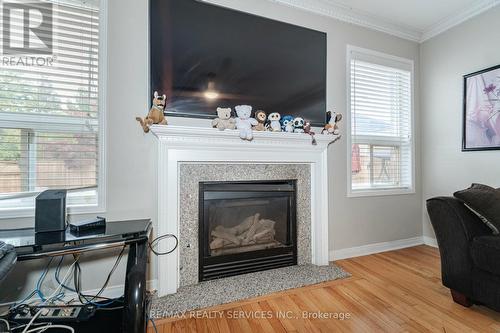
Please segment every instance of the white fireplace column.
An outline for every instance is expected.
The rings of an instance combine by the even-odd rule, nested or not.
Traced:
[[[158,139],[158,180],[157,184],[158,216],[158,234],[171,233],[179,237],[180,233],[179,226],[179,164],[184,163],[228,163],[261,164],[309,164],[311,168],[311,252],[312,263],[318,265],[328,265],[328,225],[329,221],[328,180],[328,169],[327,148],[336,137],[329,135],[316,135],[317,145],[312,145],[310,135],[294,133],[254,132],[254,140],[250,142],[241,140],[237,131],[232,130],[220,131],[216,129],[208,128],[176,126],[152,126],[151,131]],[[158,290],[159,296],[175,293],[179,286],[179,249],[170,254],[158,258]],[[166,244],[160,244],[160,251],[166,251]]]

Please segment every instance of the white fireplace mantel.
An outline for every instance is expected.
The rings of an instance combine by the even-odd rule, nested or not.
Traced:
[[[329,221],[328,186],[328,146],[338,137],[330,135],[315,135],[317,145],[312,145],[311,135],[292,133],[254,132],[254,139],[250,141],[241,140],[236,130],[221,131],[209,128],[178,126],[162,126],[156,125],[151,127],[151,131],[158,140],[158,180],[157,185],[158,201],[158,234],[170,233],[179,236],[181,231],[179,227],[179,165],[183,163],[233,163],[256,164],[309,164],[311,168],[311,235],[312,263],[318,265],[328,265],[328,225]],[[179,285],[179,249],[169,255],[158,258],[158,292],[160,296],[176,292]],[[160,244],[160,250],[165,251],[168,244]]]

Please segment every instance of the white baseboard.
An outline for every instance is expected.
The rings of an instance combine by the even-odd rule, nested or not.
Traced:
[[[330,251],[329,256],[329,260],[332,261],[362,256],[384,252],[400,249],[416,246],[424,244],[424,240],[422,236],[393,241],[370,244],[356,247],[342,249],[338,250]]]
[[[437,240],[434,238],[426,236],[423,236],[423,238],[424,244],[433,247],[438,248]]]

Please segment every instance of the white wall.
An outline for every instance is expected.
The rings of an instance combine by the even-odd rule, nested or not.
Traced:
[[[450,196],[455,191],[466,188],[473,182],[477,182],[496,186],[500,185],[500,174],[497,169],[500,164],[500,151],[480,152],[461,152],[463,110],[462,106],[463,86],[463,75],[500,64],[500,38],[497,32],[500,31],[500,6],[491,10],[460,25],[422,44],[421,49],[421,94],[422,132],[423,200],[423,224],[424,236],[435,237],[425,208],[425,200],[435,196]]]
[[[148,75],[148,0],[109,0],[108,52],[109,62],[108,68],[107,163],[107,220],[151,217],[156,224],[156,178],[154,141],[151,135],[144,135],[135,120],[135,116],[145,114],[149,106]],[[350,172],[347,167],[348,148],[345,139],[331,147],[331,172],[328,181],[332,189],[330,203],[334,211],[330,219],[330,251],[420,236],[422,215],[421,208],[419,134],[417,130],[417,194],[410,195],[362,198],[346,198],[347,178]],[[216,0],[218,4],[326,32],[328,36],[328,108],[346,113],[346,47],[349,44],[415,60],[415,73],[419,73],[419,45],[413,42],[281,5],[265,0]],[[110,267],[112,258],[108,257],[106,264],[95,263],[88,271],[89,275],[104,275]],[[419,121],[418,89],[416,89],[415,108],[417,129]],[[25,277],[28,281],[33,281],[39,272],[34,270]],[[87,281],[87,288],[98,288],[100,281]],[[117,274],[111,283],[120,284],[123,280],[123,275]],[[27,274],[28,269],[18,269],[16,276]],[[169,118],[170,124],[187,120]],[[150,278],[155,278],[154,268]],[[204,123],[197,120],[192,121],[197,124]],[[11,221],[18,225],[21,221]],[[418,75],[415,83],[418,88]]]

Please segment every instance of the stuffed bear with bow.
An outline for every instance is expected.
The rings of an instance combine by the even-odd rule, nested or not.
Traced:
[[[236,122],[236,127],[240,132],[240,139],[247,140],[251,141],[253,139],[253,135],[252,126],[256,126],[258,123],[257,119],[251,118],[252,106],[246,105],[239,105],[235,107],[237,115]]]

